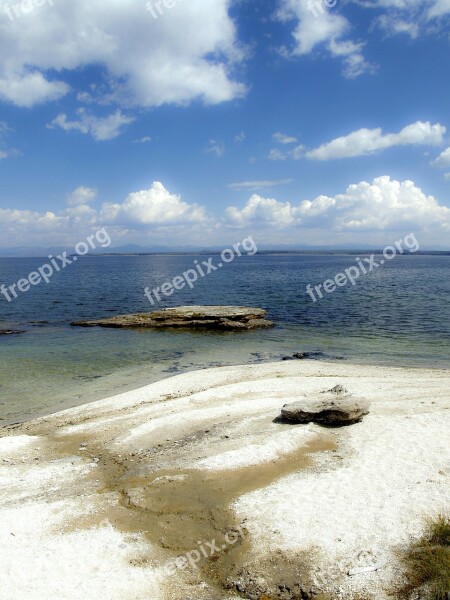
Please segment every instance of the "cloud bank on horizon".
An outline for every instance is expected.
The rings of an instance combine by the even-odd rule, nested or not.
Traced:
[[[228,206],[219,220],[208,213],[206,207],[184,202],[180,196],[172,193],[160,182],[154,182],[150,188],[132,193],[121,203],[104,202],[98,210],[91,207],[90,203],[97,198],[97,190],[81,187],[73,191],[66,200],[67,206],[59,214],[0,209],[0,223],[8,246],[13,245],[17,235],[37,245],[44,243],[50,234],[55,244],[66,244],[70,239],[73,243],[86,232],[106,226],[117,245],[131,241],[142,242],[141,231],[151,234],[149,239],[156,243],[162,243],[169,236],[179,244],[186,244],[186,226],[191,230],[191,243],[204,244],[205,235],[224,234],[229,236],[229,230],[247,230],[264,235],[268,229],[274,234],[272,240],[276,243],[294,243],[300,240],[320,245],[333,233],[338,241],[377,243],[376,232],[384,232],[392,237],[406,230],[420,231],[423,235],[422,239],[429,243],[438,236],[446,237],[450,235],[450,208],[442,205],[432,196],[428,196],[411,181],[400,182],[383,175],[370,182],[360,182],[349,186],[344,192],[332,197],[322,195],[310,200],[304,200],[297,203],[283,202],[254,193],[243,207]]]
[[[99,226],[111,227],[115,244],[216,244],[230,240],[235,230],[247,229],[258,233],[260,243],[336,244],[365,242],[381,243],[412,229],[425,244],[450,248],[450,151],[448,97],[450,86],[443,67],[450,58],[450,0],[351,0],[345,3],[303,0],[249,1],[224,0],[164,2],[158,14],[139,0],[53,0],[30,2],[4,2],[0,13],[0,247],[71,244]]]

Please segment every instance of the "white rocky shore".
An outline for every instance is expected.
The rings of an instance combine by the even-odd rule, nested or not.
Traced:
[[[402,369],[302,361],[213,369],[177,376],[132,392],[0,431],[0,597],[4,600],[211,600],[245,598],[383,599],[401,575],[395,552],[422,534],[427,517],[449,512],[448,495],[450,477],[448,434],[450,427],[450,371]],[[359,423],[335,429],[312,424],[289,424],[276,421],[283,405],[317,395],[339,384],[371,401],[370,413]]]

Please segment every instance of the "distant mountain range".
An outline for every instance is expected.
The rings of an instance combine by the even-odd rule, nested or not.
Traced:
[[[99,248],[91,251],[89,255],[131,255],[154,254],[208,254],[221,252],[226,246],[203,247],[199,246],[142,246],[130,244],[117,247]],[[377,245],[366,245],[352,244],[329,246],[310,246],[302,244],[286,245],[279,244],[271,245],[258,245],[258,253],[349,253],[353,254],[382,251],[381,247]],[[22,246],[10,248],[0,248],[0,258],[35,258],[39,257],[46,258],[50,255],[55,256],[65,251],[70,255],[74,253],[74,247],[31,247]],[[443,248],[423,248],[416,254],[441,254],[450,255],[450,251]]]

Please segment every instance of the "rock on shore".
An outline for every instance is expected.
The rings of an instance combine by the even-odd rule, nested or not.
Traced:
[[[332,389],[321,393],[319,397],[313,398],[308,398],[292,403],[284,405],[281,412],[281,420],[292,423],[296,423],[303,424],[313,422],[325,425],[335,426],[348,425],[361,421],[363,417],[369,413],[370,405],[370,401],[362,397],[357,397],[347,393],[347,389],[340,385]]]
[[[268,313],[264,310],[256,308],[227,306],[182,306],[184,307],[169,308],[153,312],[125,315],[91,321],[79,321],[71,324],[75,326],[92,327],[96,326],[118,328],[149,328],[153,329],[180,328],[238,331],[272,327],[274,324],[266,318]]]

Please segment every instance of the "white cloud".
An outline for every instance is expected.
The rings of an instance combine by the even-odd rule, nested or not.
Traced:
[[[208,145],[205,150],[206,153],[214,154],[217,158],[220,158],[225,152],[225,147],[222,141],[215,139],[210,139]]]
[[[130,194],[123,204],[103,204],[101,217],[106,223],[117,224],[128,227],[157,226],[170,226],[194,223],[198,224],[207,223],[209,218],[204,208],[196,204],[191,205],[183,202],[179,196],[171,193],[159,182],[154,182],[151,188]]]
[[[296,160],[298,160],[304,156],[305,146],[299,145],[291,150],[287,151],[282,151],[277,148],[273,149],[269,152],[268,159],[275,161],[283,161],[289,158]]]
[[[449,167],[450,165],[450,147],[448,148],[442,152],[436,160],[432,162],[433,165],[439,167]]]
[[[148,143],[152,141],[152,138],[149,136],[144,136],[144,137],[134,140],[133,143],[138,144],[143,144]]]
[[[244,132],[240,132],[240,133],[236,135],[234,139],[235,143],[242,143],[244,142],[246,138],[246,134]]]
[[[17,151],[13,149],[9,149],[5,147],[5,140],[7,136],[11,131],[11,130],[7,123],[3,121],[0,121],[0,160],[4,159],[17,154]]]
[[[85,205],[94,200],[97,196],[97,191],[96,189],[80,186],[69,195],[67,199],[67,204],[69,207],[73,207],[81,205]]]
[[[325,4],[321,6],[322,10],[308,0],[281,0],[280,8],[277,13],[277,17],[283,22],[296,21],[296,27],[293,34],[295,44],[292,50],[282,49],[283,53],[289,56],[302,56],[310,54],[318,47],[323,46],[333,57],[342,58],[344,65],[344,75],[349,78],[354,78],[374,69],[364,58],[362,51],[365,43],[343,39],[350,31],[351,27],[349,22],[346,18],[327,8]]]
[[[278,186],[282,185],[286,185],[293,182],[293,179],[284,179],[280,180],[269,180],[247,181],[229,184],[228,187],[234,191],[251,190],[256,190]]]
[[[292,136],[283,134],[279,132],[278,132],[274,134],[273,135],[273,139],[279,143],[281,144],[285,144],[286,145],[295,143],[298,141],[297,138]]]
[[[304,154],[305,146],[301,145],[300,145],[296,147],[290,152],[291,159],[292,157],[294,160],[298,160],[304,156]]]
[[[343,74],[348,78],[354,78],[368,72],[374,73],[377,67],[369,63],[365,58],[363,53],[366,41],[348,39],[353,27],[350,19],[339,13],[336,4],[327,9],[327,3],[322,0],[280,0],[280,7],[276,14],[281,21],[288,22],[294,21],[296,25],[293,33],[294,43],[293,48],[282,48],[281,53],[286,56],[304,56],[324,49],[333,57],[342,59],[344,65]],[[446,31],[447,21],[443,18],[450,15],[450,0],[347,0],[351,3],[372,10],[374,17],[372,25],[368,31],[369,35],[376,25],[389,35],[408,35],[412,40],[423,34],[434,34],[438,31]]]
[[[58,115],[49,126],[50,128],[59,127],[66,131],[78,131],[84,134],[90,134],[97,141],[105,141],[113,139],[117,137],[122,133],[123,127],[133,122],[136,119],[125,115],[119,110],[105,117],[96,117],[90,114],[85,109],[81,108],[77,110],[78,120],[69,121],[66,114],[63,113]]]
[[[172,10],[166,11],[163,18],[154,19],[143,3],[132,0],[109,2],[105,0],[66,0],[34,8],[33,12],[11,20],[4,11],[0,11],[0,99],[24,108],[63,97],[70,89],[65,79],[65,72],[83,69],[90,65],[103,68],[105,76],[103,89],[92,92],[90,85],[76,91],[96,101],[113,101],[123,106],[155,107],[168,103],[183,104],[199,99],[207,104],[217,104],[245,94],[245,86],[234,79],[232,72],[235,65],[243,60],[245,56],[237,41],[235,25],[229,15],[229,0],[192,0],[181,2]]]
[[[444,175],[445,180],[448,180],[449,182],[450,178],[450,172],[446,173]]]
[[[283,161],[287,159],[288,157],[287,153],[283,152],[279,149],[275,148],[270,150],[268,157],[270,160],[277,161]]]
[[[318,148],[308,151],[306,157],[313,160],[324,160],[337,159],[367,155],[382,150],[396,146],[415,145],[438,145],[442,143],[446,128],[438,123],[433,125],[429,122],[419,121],[406,127],[396,134],[383,134],[382,128],[370,129],[361,129],[322,145]]]
[[[97,191],[91,188],[80,186],[67,197],[67,208],[58,213],[50,211],[40,213],[27,210],[0,209],[0,230],[2,234],[2,246],[35,245],[57,245],[74,244],[86,238],[93,230],[106,226],[113,239],[113,246],[135,239],[138,243],[148,243],[157,239],[162,243],[166,243],[168,235],[179,238],[185,244],[187,239],[202,238],[210,232],[214,224],[204,208],[196,204],[184,203],[179,196],[172,194],[160,183],[154,182],[150,189],[132,193],[121,203],[104,203],[99,211],[90,207],[89,203],[97,197]]]
[[[420,31],[419,23],[415,22],[409,22],[404,20],[400,17],[395,19],[392,14],[386,14],[384,15],[380,15],[376,23],[379,27],[392,36],[400,34],[404,34],[409,35],[412,39],[416,39],[419,35]]]
[[[51,81],[46,79],[42,73],[30,70],[28,67],[22,66],[20,70],[13,71],[3,66],[0,58],[0,99],[20,107],[29,108],[35,105],[61,98],[69,92],[69,86],[65,83],[61,81]]]
[[[330,233],[335,232],[358,233],[373,232],[402,231],[413,228],[417,233],[424,231],[431,233],[437,238],[441,235],[442,239],[447,241],[450,230],[450,208],[439,204],[433,196],[427,196],[411,181],[398,182],[386,176],[374,179],[372,183],[365,182],[350,185],[344,193],[331,197],[321,195],[311,201],[306,200],[296,205],[263,197],[256,194],[251,197],[243,209],[231,206],[225,211],[229,226],[241,228],[252,226],[282,228],[297,227],[326,230]],[[360,239],[364,241],[364,235]]]
[[[438,21],[443,17],[450,14],[450,0],[380,0],[376,1],[370,0],[353,0],[354,3],[369,9],[387,9],[387,11],[376,18],[375,23],[391,35],[404,34],[409,35],[413,40],[422,34],[433,33],[445,28],[445,23]]]
[[[226,217],[230,225],[242,228],[251,225],[267,225],[275,227],[285,227],[294,224],[295,220],[292,213],[293,208],[289,202],[285,203],[279,202],[275,199],[265,198],[255,194],[249,200],[246,205],[242,210],[232,206],[226,209]]]
[[[97,229],[106,226],[115,246],[126,243],[153,244],[194,243],[204,246],[209,244],[230,243],[230,232],[237,229],[253,232],[268,243],[303,243],[331,245],[337,243],[392,243],[394,236],[413,231],[421,242],[434,246],[440,244],[449,247],[450,219],[450,208],[441,204],[432,196],[428,196],[411,181],[400,182],[385,176],[374,179],[372,183],[362,182],[348,186],[344,193],[333,196],[320,195],[313,199],[294,203],[253,194],[242,209],[232,205],[226,209],[224,219],[220,222],[209,216],[204,207],[186,202],[156,181],[149,189],[132,193],[121,203],[104,203],[99,211],[89,206],[96,193],[92,188],[78,187],[69,197],[68,207],[58,213],[49,211],[41,213],[27,210],[0,209],[0,230],[2,234],[2,246],[37,245],[73,245]]]
[[[28,210],[8,209],[0,209],[0,228],[2,232],[2,246],[13,246],[24,245],[29,246],[37,244],[50,245],[61,243],[71,240],[75,243],[87,236],[98,223],[98,213],[87,205],[80,205],[67,208],[57,215],[51,211],[41,213]]]
[[[427,14],[428,19],[440,18],[446,15],[450,14],[450,0],[436,0],[432,2]]]

